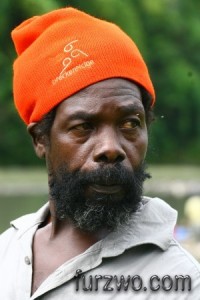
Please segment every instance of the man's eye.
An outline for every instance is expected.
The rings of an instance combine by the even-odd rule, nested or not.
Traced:
[[[81,131],[91,130],[92,128],[91,124],[87,123],[83,123],[78,125],[77,125],[73,127],[73,129]]]
[[[131,120],[125,121],[125,122],[121,124],[120,128],[125,129],[133,129],[139,126],[140,126],[140,120],[136,119],[135,120]]]

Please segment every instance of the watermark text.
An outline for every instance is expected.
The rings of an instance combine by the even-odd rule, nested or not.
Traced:
[[[87,275],[83,273],[81,269],[77,269],[74,278],[75,278],[76,292],[81,290],[86,292],[95,291],[95,292],[102,291],[109,292],[118,291],[116,292],[132,290],[134,292],[145,291],[149,290],[155,292],[162,290],[167,292],[172,291],[191,291],[192,287],[192,281],[190,275],[177,275],[173,276],[167,275],[160,277],[157,275],[152,275],[146,284],[140,275],[126,275],[128,276],[120,275]]]

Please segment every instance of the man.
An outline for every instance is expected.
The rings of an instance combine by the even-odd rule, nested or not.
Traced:
[[[8,300],[41,299],[111,299],[199,299],[200,281],[200,270],[198,264],[173,238],[173,230],[176,220],[176,212],[163,201],[157,198],[142,197],[142,188],[144,180],[150,176],[145,170],[145,158],[148,141],[148,128],[153,117],[152,111],[155,100],[154,90],[145,63],[134,42],[115,25],[95,18],[72,8],[64,8],[26,21],[13,30],[12,35],[18,55],[14,65],[14,98],[17,109],[21,117],[27,125],[37,155],[46,159],[49,182],[49,202],[36,213],[22,217],[12,222],[12,227],[0,237],[0,278],[2,299]]]

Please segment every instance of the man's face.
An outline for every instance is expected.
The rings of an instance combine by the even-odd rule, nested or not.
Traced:
[[[144,171],[143,164],[146,153],[148,140],[145,119],[145,113],[139,89],[135,84],[124,79],[108,79],[90,86],[82,91],[64,101],[58,106],[50,137],[50,144],[46,151],[47,164],[49,169],[49,176],[50,194],[55,206],[57,217],[61,219],[70,218],[76,226],[89,231],[94,231],[104,227],[112,228],[128,219],[131,213],[136,210],[141,199],[143,181],[147,177]]]

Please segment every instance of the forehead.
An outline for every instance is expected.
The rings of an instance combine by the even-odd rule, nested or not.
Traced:
[[[129,105],[133,105],[143,110],[143,106],[141,94],[139,87],[134,83],[128,80],[119,78],[111,78],[91,85],[65,100],[58,106],[57,113],[59,115],[70,115],[79,110],[90,112],[103,112],[107,109],[112,109],[113,112],[115,109],[122,108]]]

